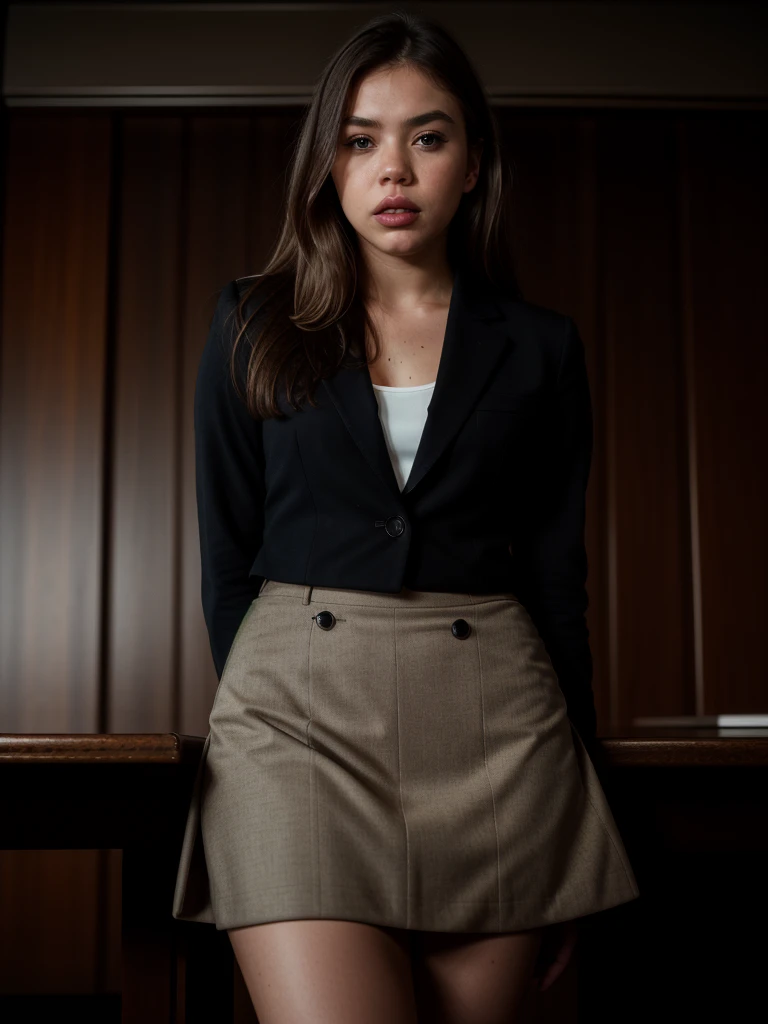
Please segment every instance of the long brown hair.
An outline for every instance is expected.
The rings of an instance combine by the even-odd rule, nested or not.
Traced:
[[[251,349],[247,363],[245,400],[251,415],[258,420],[285,415],[278,405],[278,389],[283,387],[287,401],[296,409],[307,399],[314,406],[314,391],[320,379],[330,376],[343,364],[361,367],[375,359],[381,343],[358,289],[359,249],[356,232],[343,213],[331,174],[347,97],[360,79],[372,70],[412,65],[456,98],[464,115],[468,146],[482,138],[483,146],[479,177],[474,189],[464,194],[448,230],[448,259],[452,268],[520,297],[508,234],[510,226],[511,171],[501,156],[498,126],[480,81],[463,49],[439,23],[407,12],[397,11],[372,18],[328,60],[301,120],[287,186],[283,220],[271,259],[241,296],[236,311],[238,332],[231,361],[232,378],[238,394],[237,351],[252,322],[259,322],[250,339]],[[373,341],[373,354],[367,358],[365,337]],[[244,310],[251,299],[257,300],[246,321]]]

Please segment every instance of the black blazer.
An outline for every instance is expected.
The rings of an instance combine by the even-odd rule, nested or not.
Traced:
[[[574,321],[566,315],[508,296],[459,272],[455,277],[442,354],[426,423],[410,475],[401,493],[387,449],[369,371],[343,368],[316,388],[317,409],[306,404],[297,412],[281,397],[286,420],[254,421],[232,387],[227,363],[235,335],[234,306],[250,280],[231,281],[221,292],[199,367],[194,402],[196,482],[202,569],[202,603],[217,675],[220,679],[237,629],[265,578],[300,584],[396,593],[402,589],[483,593],[512,592],[523,602],[541,635],[567,701],[569,717],[587,743],[593,738],[596,724],[586,612],[585,494],[591,462],[593,423],[583,345]],[[247,346],[242,343],[241,375],[247,359]]]

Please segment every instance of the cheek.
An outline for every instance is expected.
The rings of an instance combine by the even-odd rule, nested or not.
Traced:
[[[337,191],[340,194],[343,189],[343,185],[345,174],[345,168],[338,156],[334,162],[330,171],[330,176]]]
[[[441,163],[435,160],[435,164],[426,171],[427,190],[434,198],[433,208],[438,209],[450,216],[455,212],[461,200],[465,175],[462,167],[458,167],[454,161]]]
[[[370,186],[357,178],[354,172],[346,170],[343,178],[337,179],[337,192],[345,213],[350,220],[358,221],[364,218],[367,211],[367,204],[370,193]]]
[[[350,223],[358,227],[360,222],[359,204],[355,202],[353,192],[348,188],[338,190],[339,203],[343,214]]]
[[[345,207],[350,206],[354,206],[355,184],[355,179],[354,170],[350,165],[349,161],[342,158],[337,158],[331,170],[330,174],[339,199]]]

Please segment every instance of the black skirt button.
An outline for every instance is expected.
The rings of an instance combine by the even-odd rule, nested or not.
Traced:
[[[323,610],[314,617],[316,622],[319,627],[325,630],[329,630],[332,629],[336,622],[335,616],[329,610]]]
[[[470,633],[470,626],[468,622],[462,618],[459,618],[452,623],[451,630],[454,636],[460,639],[466,639]]]

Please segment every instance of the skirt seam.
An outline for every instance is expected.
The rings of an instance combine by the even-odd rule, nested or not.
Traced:
[[[473,611],[473,629],[477,651],[481,717],[483,741],[483,760],[491,797],[496,844],[497,862],[497,899],[498,921],[499,931],[502,927],[501,908],[501,882],[500,859],[500,848],[494,791],[488,766],[486,728],[484,708],[483,677],[482,661],[479,638],[477,627],[477,614],[476,607]]]
[[[310,619],[307,647],[307,710],[308,718],[306,728],[306,737],[309,750],[309,776],[310,798],[309,802],[310,818],[310,832],[314,838],[315,861],[315,879],[313,887],[313,901],[318,908],[318,912],[322,915],[322,901],[319,836],[319,806],[317,798],[317,782],[315,777],[314,764],[315,752],[312,742],[310,729],[312,721],[311,686],[311,649],[314,621]]]
[[[401,811],[404,823],[405,832],[406,854],[406,928],[410,928],[410,869],[408,825],[404,807],[402,791],[402,769],[400,755],[400,712],[399,689],[399,669],[397,645],[397,609],[393,609],[392,623],[393,627],[393,639],[396,689],[397,738],[398,744],[398,781]]]

